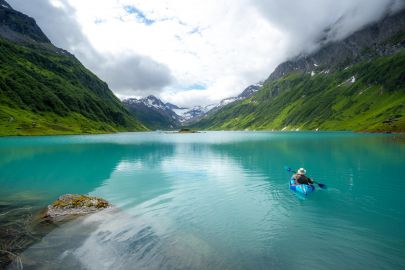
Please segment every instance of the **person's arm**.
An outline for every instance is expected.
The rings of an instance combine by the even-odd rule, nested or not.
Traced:
[[[298,180],[297,177],[298,179],[297,174],[294,174],[293,177],[294,181],[295,179],[295,184],[299,184]]]

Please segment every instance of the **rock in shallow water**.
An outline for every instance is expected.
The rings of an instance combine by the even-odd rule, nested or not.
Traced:
[[[48,205],[45,215],[45,217],[50,218],[63,218],[68,216],[83,215],[96,212],[112,206],[107,201],[101,198],[82,195],[76,194],[66,194],[61,196],[55,201],[50,205]]]

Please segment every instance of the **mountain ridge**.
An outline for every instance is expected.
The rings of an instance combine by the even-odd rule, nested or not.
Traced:
[[[112,93],[107,84],[87,69],[71,54],[54,46],[36,24],[35,20],[20,12],[13,9],[2,0],[0,7],[0,76],[0,135],[32,135],[55,134],[102,133],[129,130],[146,130],[122,105],[118,98]]]
[[[405,78],[403,70],[405,70],[405,9],[395,14],[360,30],[343,40],[329,43],[314,53],[296,58],[280,64],[269,76],[261,90],[256,93],[250,98],[227,105],[215,112],[210,113],[191,127],[206,129],[248,129],[271,130],[300,130],[304,129],[321,130],[385,131],[405,132],[405,94]]]
[[[44,43],[51,43],[47,36],[44,34],[34,19],[18,11],[13,9],[6,1],[2,0],[0,2],[0,15],[1,21],[0,30],[0,34],[8,39],[12,41],[21,42],[29,42],[29,38],[30,39],[37,42]]]
[[[277,66],[275,70],[270,74],[267,80],[275,80],[293,71],[299,71],[310,72],[315,69],[327,67],[331,70],[344,67],[366,59],[371,55],[364,52],[364,48],[370,48],[370,52],[376,53],[381,56],[393,54],[401,48],[390,46],[383,42],[398,33],[402,33],[405,23],[405,9],[399,11],[391,16],[386,16],[381,20],[375,23],[372,23],[355,32],[341,41],[329,42],[325,44],[317,50],[308,55],[300,55],[292,59],[284,62]]]
[[[147,127],[150,129],[174,129],[180,126],[180,118],[171,108],[175,107],[179,108],[176,105],[165,103],[153,95],[148,96],[140,99],[132,98],[126,99],[121,102],[126,107],[128,111],[138,119]]]
[[[218,110],[224,106],[231,103],[248,98],[256,92],[264,85],[261,81],[244,89],[238,96],[226,98],[216,104],[212,104],[205,106],[195,106],[191,108],[184,108],[168,102],[165,103],[158,98],[152,95],[150,95],[144,98],[129,98],[122,101],[123,105],[136,117],[142,121],[149,129],[175,129],[192,124],[198,121],[208,113]]]

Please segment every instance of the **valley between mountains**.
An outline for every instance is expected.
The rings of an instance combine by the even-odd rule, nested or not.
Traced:
[[[318,49],[309,54],[295,56],[280,65],[263,81],[250,85],[237,96],[227,98],[216,104],[184,108],[161,100],[155,96],[119,100],[105,83],[79,62],[74,55],[53,45],[32,18],[14,9],[2,0],[0,7],[0,135],[28,135],[106,133],[124,131],[173,130],[184,127],[201,130],[335,130],[378,132],[405,132],[405,10],[400,11],[364,28],[339,41],[326,41],[320,38]],[[329,34],[325,29],[325,37]]]

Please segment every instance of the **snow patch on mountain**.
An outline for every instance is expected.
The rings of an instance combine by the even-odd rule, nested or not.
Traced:
[[[241,94],[236,97],[230,97],[222,100],[217,104],[212,104],[205,106],[197,106],[190,108],[181,108],[174,104],[170,103],[165,103],[156,97],[152,95],[140,99],[132,98],[124,100],[123,103],[129,105],[135,105],[140,104],[152,109],[164,112],[180,123],[182,125],[197,121],[203,117],[209,112],[214,110],[218,110],[223,107],[234,102],[242,100],[251,97],[255,93],[263,86],[263,82],[259,82],[246,88]]]
[[[210,104],[212,105],[202,106],[196,106],[190,109],[181,109],[173,110],[175,113],[181,117],[180,121],[183,123],[189,122],[197,120],[206,114],[213,108],[217,105],[214,104]]]
[[[178,116],[183,117],[183,115],[187,113],[190,109],[188,108],[183,108],[179,109],[172,109],[174,113],[176,113]]]

